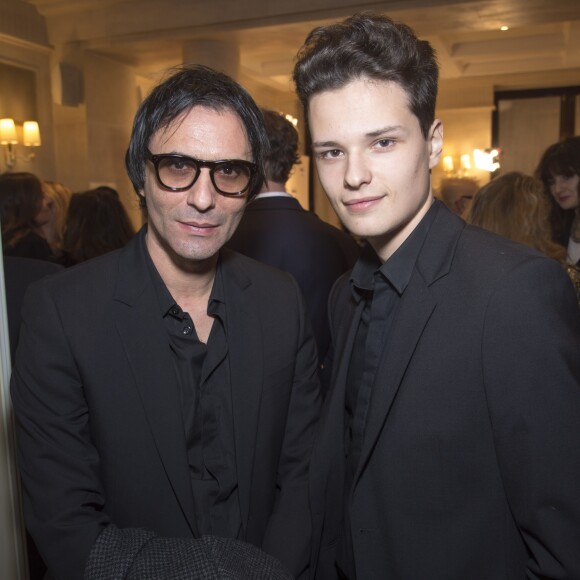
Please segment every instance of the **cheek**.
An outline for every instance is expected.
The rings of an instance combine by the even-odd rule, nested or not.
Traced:
[[[243,200],[233,200],[223,199],[227,203],[222,204],[221,211],[228,216],[228,220],[233,226],[237,226],[242,217],[245,207]]]
[[[333,201],[334,193],[343,181],[337,170],[336,166],[323,166],[321,167],[317,165],[317,172],[320,183],[324,191],[329,198],[331,202]]]

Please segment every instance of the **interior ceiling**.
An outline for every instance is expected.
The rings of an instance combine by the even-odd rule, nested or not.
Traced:
[[[413,27],[419,36],[430,41],[437,51],[443,79],[519,73],[580,69],[580,0],[492,0],[488,1],[416,0],[370,2],[347,0],[294,0],[291,4],[273,0],[27,0],[46,18],[50,42],[56,47],[66,47],[68,43],[101,53],[137,66],[140,74],[153,77],[169,66],[182,62],[182,47],[188,40],[203,39],[227,41],[239,45],[241,71],[255,80],[283,91],[291,90],[290,77],[294,56],[308,32],[314,27],[366,9],[382,12]],[[500,26],[508,26],[510,30],[500,31]]]

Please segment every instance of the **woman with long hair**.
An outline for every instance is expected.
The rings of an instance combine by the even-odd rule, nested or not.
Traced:
[[[3,253],[7,256],[12,256],[51,260],[53,256],[50,246],[42,233],[42,228],[49,219],[50,214],[49,201],[44,195],[41,180],[31,173],[5,173],[0,176],[0,215],[2,234]]]
[[[123,247],[133,236],[135,232],[127,212],[122,203],[117,192],[111,188],[103,187],[72,195],[69,204],[67,215],[63,242],[62,263],[66,266],[70,266]]]
[[[567,249],[567,261],[580,266],[580,136],[567,138],[550,146],[541,157],[536,173],[537,177],[543,182],[545,196],[550,202],[551,210],[550,217],[553,239]]]
[[[574,285],[580,305],[580,268],[566,262],[566,249],[553,240],[550,224],[550,205],[541,182],[537,179],[519,172],[510,172],[493,179],[476,193],[466,217],[466,221],[515,241],[525,244],[560,262],[566,270]]]
[[[72,192],[68,187],[58,182],[44,180],[43,187],[44,194],[48,201],[50,212],[49,220],[42,227],[42,231],[54,253],[58,255],[62,249],[66,216]]]

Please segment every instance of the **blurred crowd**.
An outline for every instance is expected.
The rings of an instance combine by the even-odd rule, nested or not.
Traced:
[[[567,138],[548,147],[541,157],[534,176],[515,171],[497,175],[482,187],[471,177],[443,179],[438,193],[440,198],[452,211],[461,216],[469,223],[531,247],[561,263],[573,283],[580,303],[580,205],[579,201],[580,177],[580,136]]]
[[[135,233],[132,223],[117,191],[105,186],[74,194],[66,185],[52,181],[43,181],[31,173],[17,172],[0,174],[0,209],[3,251],[5,256],[46,260],[68,267],[124,246]]]

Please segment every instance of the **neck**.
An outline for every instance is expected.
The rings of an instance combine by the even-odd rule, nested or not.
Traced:
[[[189,305],[205,299],[206,303],[213,286],[218,258],[217,253],[209,258],[202,260],[187,259],[176,254],[168,248],[162,248],[152,241],[152,238],[148,232],[146,239],[146,243],[151,259],[174,300],[186,311]]]
[[[286,191],[284,182],[278,182],[271,180],[265,180],[263,185],[259,193],[278,192],[282,192]]]
[[[383,236],[379,236],[372,238],[366,238],[375,251],[380,259],[382,263],[386,262],[398,249],[411,234],[415,229],[429,210],[435,199],[429,191],[426,201],[417,213],[413,216],[411,220],[398,229]]]

